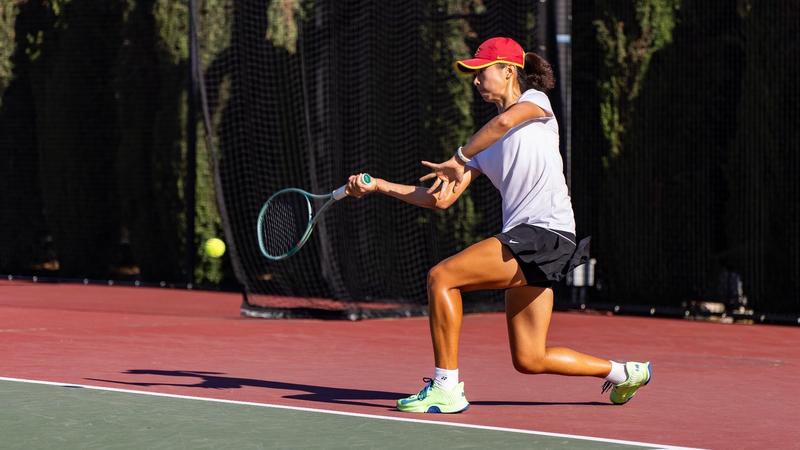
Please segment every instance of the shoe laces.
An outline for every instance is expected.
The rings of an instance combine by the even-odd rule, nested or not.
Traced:
[[[417,395],[418,400],[422,400],[426,398],[429,392],[433,387],[434,385],[434,381],[432,378],[424,377],[423,376],[423,380],[426,384],[422,389]]]
[[[606,380],[602,387],[601,395],[602,394],[603,394],[607,391],[612,388],[616,385],[610,381]],[[631,379],[631,375],[628,372],[627,367],[625,367],[625,372],[626,378],[625,382],[626,382]]]

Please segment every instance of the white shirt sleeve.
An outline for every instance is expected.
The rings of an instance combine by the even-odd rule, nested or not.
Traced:
[[[518,101],[519,102],[527,101],[535,104],[545,111],[548,117],[552,117],[554,116],[551,104],[549,99],[544,92],[533,89],[529,89],[522,94]]]
[[[472,168],[476,169],[481,172],[481,170],[478,157],[480,156],[480,152],[478,155],[473,156],[467,164],[466,162],[466,166]]]

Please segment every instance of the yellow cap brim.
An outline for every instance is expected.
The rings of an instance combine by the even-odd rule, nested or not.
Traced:
[[[520,67],[524,66],[517,63],[505,60],[488,60],[475,58],[461,61],[457,61],[454,63],[454,67],[457,73],[465,75],[470,75],[479,70],[495,64],[511,64]]]

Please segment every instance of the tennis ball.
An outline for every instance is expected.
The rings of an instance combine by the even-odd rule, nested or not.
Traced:
[[[215,238],[209,238],[205,243],[204,247],[206,254],[213,258],[218,258],[222,256],[225,252],[226,248],[225,243],[221,239]]]

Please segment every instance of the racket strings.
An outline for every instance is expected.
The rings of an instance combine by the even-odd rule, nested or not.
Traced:
[[[278,257],[286,254],[299,244],[309,225],[311,206],[307,197],[299,193],[293,192],[287,192],[273,198],[264,213],[263,233],[262,238],[266,252],[271,256]]]

